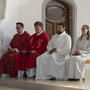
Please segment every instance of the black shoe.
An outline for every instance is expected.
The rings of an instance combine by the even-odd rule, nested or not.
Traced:
[[[80,81],[80,79],[77,79],[69,78],[68,81]]]
[[[27,74],[28,73],[24,72],[23,77],[26,78],[27,78]]]
[[[48,79],[50,80],[56,80],[56,78],[54,77],[52,78]]]
[[[34,79],[37,77],[35,76],[31,77]]]
[[[80,79],[75,79],[75,81],[80,81]]]

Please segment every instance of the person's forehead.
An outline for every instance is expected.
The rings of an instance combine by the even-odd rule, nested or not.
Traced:
[[[64,27],[61,25],[56,25],[59,27]]]
[[[35,28],[37,28],[42,27],[40,25],[36,25]]]
[[[82,27],[82,29],[88,29],[86,27]]]
[[[35,25],[35,27],[40,27],[40,25]]]
[[[18,27],[21,27],[20,24],[15,25]]]

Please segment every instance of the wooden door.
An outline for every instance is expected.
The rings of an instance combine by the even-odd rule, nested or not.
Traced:
[[[65,3],[59,2],[56,0],[54,1],[52,1],[47,4],[46,11],[46,32],[50,39],[52,36],[52,35],[56,33],[57,29],[57,24],[61,22],[64,22],[66,26],[66,31],[69,35],[69,7],[68,9],[67,5],[63,4]]]

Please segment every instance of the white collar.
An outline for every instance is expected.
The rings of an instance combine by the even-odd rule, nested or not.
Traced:
[[[42,30],[40,33],[36,34],[38,36],[42,34],[43,32]]]
[[[20,33],[18,34],[23,34],[24,32],[24,30]]]

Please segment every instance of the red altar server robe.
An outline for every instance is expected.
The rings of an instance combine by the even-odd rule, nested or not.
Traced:
[[[41,35],[37,36],[36,33],[31,36],[29,41],[27,43],[24,48],[25,51],[30,51],[34,50],[38,53],[27,55],[20,54],[16,60],[15,69],[16,71],[23,70],[23,71],[33,68],[37,67],[36,66],[36,58],[47,50],[47,46],[49,39],[46,33],[44,31]]]
[[[8,74],[12,77],[16,75],[15,67],[15,63],[16,57],[20,54],[15,52],[16,53],[13,53],[8,50],[2,57],[0,61],[0,74],[4,74],[2,73]],[[13,39],[11,41],[10,45],[12,48],[16,48],[20,51],[22,51],[27,41],[29,40],[30,36],[25,30],[23,34],[18,34],[14,35]]]

